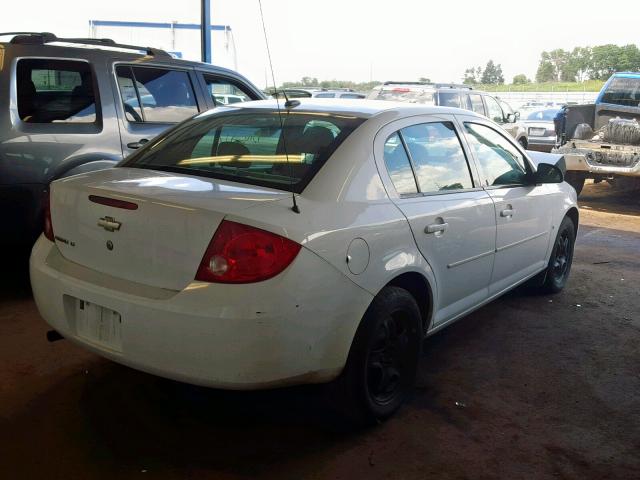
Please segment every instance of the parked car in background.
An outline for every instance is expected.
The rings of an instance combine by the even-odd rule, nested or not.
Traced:
[[[551,109],[546,109],[523,111],[520,119],[527,131],[528,137],[528,149],[546,152],[550,152],[555,147],[556,141],[556,133],[554,125],[554,119],[560,110],[556,107]]]
[[[43,194],[51,181],[79,173],[111,167],[164,130],[189,117],[218,105],[238,101],[265,98],[260,90],[236,72],[206,64],[175,59],[162,50],[118,44],[108,39],[63,39],[49,33],[0,34],[5,40],[0,45],[0,108],[0,207],[3,213],[3,221],[0,227],[0,243],[27,250],[41,231]]]
[[[475,90],[470,86],[458,84],[418,82],[401,82],[389,81],[374,88],[367,98],[374,100],[387,100],[460,108],[476,112],[489,118],[500,125],[506,130],[526,149],[528,145],[528,139],[526,129],[518,123],[519,113],[514,111],[507,103],[498,98],[481,91]]]
[[[280,89],[276,92],[273,91],[267,92],[269,96],[273,97],[284,98],[286,94],[286,98],[331,98],[354,99],[362,99],[367,98],[365,94],[347,88],[341,89],[308,88],[300,87],[302,88],[290,88]]]
[[[385,102],[301,99],[281,113],[275,100],[234,104],[197,115],[149,143],[117,167],[52,182],[45,231],[33,249],[30,266],[33,294],[41,315],[57,332],[97,354],[141,370],[186,382],[228,389],[249,389],[335,381],[333,398],[353,417],[369,422],[387,418],[399,408],[413,386],[423,339],[524,282],[550,293],[562,291],[569,275],[578,220],[575,194],[556,165],[534,162],[516,141],[486,117],[457,109]]]

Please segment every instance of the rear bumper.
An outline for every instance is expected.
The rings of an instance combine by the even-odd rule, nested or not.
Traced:
[[[527,149],[546,152],[550,152],[555,146],[556,140],[555,136],[553,137],[539,137],[529,136],[528,141],[528,145]]]
[[[29,265],[35,302],[45,321],[67,338],[100,355],[139,370],[184,382],[227,389],[254,389],[293,384],[326,382],[336,377],[344,366],[355,330],[373,297],[316,255],[303,248],[293,264],[279,276],[264,282],[246,285],[228,285],[194,282],[182,291],[175,292],[123,281],[77,265],[63,258],[54,244],[41,237],[34,247]],[[121,315],[121,345],[115,350],[101,346],[80,336],[69,301],[79,299],[113,310]]]

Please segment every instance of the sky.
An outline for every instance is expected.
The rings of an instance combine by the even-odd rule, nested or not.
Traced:
[[[461,81],[465,69],[474,66],[484,66],[489,59],[501,64],[507,81],[520,72],[534,78],[540,54],[544,50],[610,43],[622,45],[639,42],[640,0],[616,0],[615,5],[615,27],[605,23],[609,15],[599,0],[537,0],[527,7],[525,2],[486,0],[458,0],[454,2],[439,2],[399,0],[388,1],[288,0],[262,0],[277,84],[299,80],[305,75],[323,80],[335,79],[359,81],[378,80],[417,80],[420,76],[441,82]],[[17,2],[4,0],[3,14],[0,18],[0,31],[49,31],[61,36],[88,36],[88,19],[165,22],[200,23],[200,0],[163,1],[159,0],[24,0]],[[237,62],[231,62],[220,35],[214,37],[214,62],[236,68],[261,88],[267,80],[268,63],[257,0],[212,0],[212,23],[231,26],[237,53]],[[196,35],[190,49],[196,48]]]

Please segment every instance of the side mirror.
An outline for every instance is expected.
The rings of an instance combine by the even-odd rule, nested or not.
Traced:
[[[506,121],[508,123],[516,123],[516,122],[519,118],[519,112],[515,112],[517,113],[511,113],[507,114]]]
[[[558,166],[550,164],[544,163],[539,163],[535,175],[535,184],[549,184],[562,183],[564,180],[564,175],[562,171]]]

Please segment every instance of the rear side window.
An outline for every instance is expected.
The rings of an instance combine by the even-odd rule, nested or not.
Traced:
[[[476,94],[467,94],[467,104],[466,108],[469,110],[482,115],[485,116],[485,111],[481,96],[482,95]]]
[[[233,104],[252,100],[253,98],[237,85],[234,83],[226,79],[205,74],[203,76],[209,92],[216,106]]]
[[[335,93],[319,93],[314,96],[317,98],[335,98]]]
[[[384,146],[384,159],[387,170],[397,192],[401,195],[414,194],[418,192],[414,175],[409,158],[401,141],[398,133],[394,133],[387,140]]]
[[[496,99],[490,96],[485,96],[485,99],[488,111],[486,116],[495,122],[500,124],[504,123],[503,112],[502,108],[501,108]]]
[[[640,105],[640,78],[632,78],[616,77],[611,80],[601,99],[602,103],[614,104],[618,105],[636,107]]]
[[[402,137],[406,143],[415,171],[420,191],[424,193],[473,188],[472,178],[466,158],[453,124],[449,122],[438,122],[421,124],[408,127],[401,130]]]
[[[17,68],[17,94],[19,116],[22,121],[30,123],[97,123],[97,90],[89,63],[76,61],[41,59],[23,59],[18,61]]]
[[[439,106],[460,108],[460,95],[456,92],[439,92]]]
[[[135,122],[177,123],[197,113],[198,109],[193,88],[187,72],[160,68],[121,66],[116,67],[118,82],[121,93],[125,115],[128,121]]]
[[[266,110],[258,113],[248,113],[239,109],[228,109],[219,113],[208,113],[190,120],[157,141],[150,147],[131,157],[123,166],[143,168],[190,174],[270,187],[300,193],[335,150],[364,119],[343,115],[337,117],[295,111],[295,115],[283,115],[284,134],[277,111]]]

